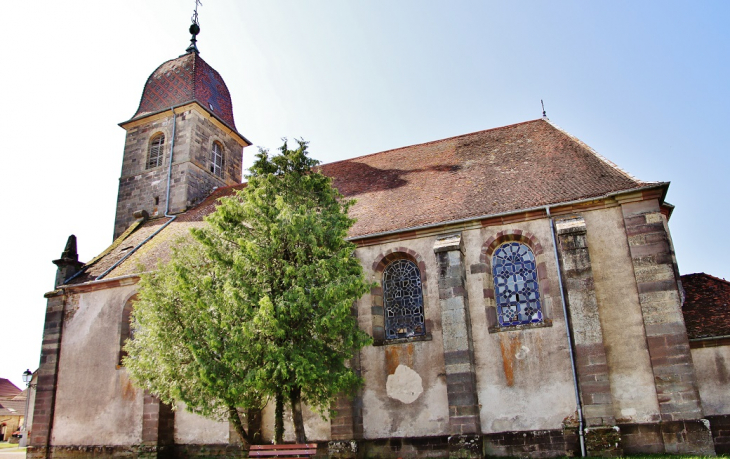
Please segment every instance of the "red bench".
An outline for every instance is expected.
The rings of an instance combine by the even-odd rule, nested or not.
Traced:
[[[272,457],[284,459],[293,459],[305,457],[311,457],[315,455],[317,451],[317,443],[309,443],[307,444],[289,444],[267,445],[250,445],[249,457],[262,457],[267,458]]]

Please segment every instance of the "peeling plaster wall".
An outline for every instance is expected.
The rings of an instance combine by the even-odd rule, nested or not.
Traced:
[[[186,410],[184,403],[180,402],[176,407],[175,418],[174,440],[175,444],[227,444],[229,440],[229,425],[228,421],[218,421],[200,416]]]
[[[624,225],[623,215],[618,207],[580,213],[586,220],[588,248],[594,271],[595,289],[603,334],[614,406],[614,415],[618,423],[638,423],[655,422],[659,420],[659,409],[651,364],[645,336],[644,325],[635,277]]]
[[[143,391],[133,387],[125,369],[117,367],[119,356],[120,326],[123,306],[136,290],[136,286],[126,286],[70,296],[67,304],[58,373],[58,387],[51,445],[131,445],[141,443],[142,425]]]
[[[703,410],[705,416],[722,415],[730,415],[730,346],[718,346],[693,349],[691,351],[699,386],[700,397]]]
[[[482,247],[485,241],[501,231],[520,230],[531,233],[536,236],[543,248],[547,279],[541,281],[541,300],[544,313],[554,324],[550,327],[489,333],[486,312],[487,301],[484,297],[483,289],[494,287],[486,282],[492,276],[482,273],[476,274],[468,273],[467,280],[475,357],[478,394],[481,407],[481,423],[483,434],[507,431],[560,429],[565,418],[574,415],[576,408],[567,339],[561,304],[549,220],[543,219],[534,221],[489,227],[464,233],[466,266],[478,263]]]
[[[362,375],[365,380],[363,391],[363,426],[365,438],[413,437],[443,435],[448,432],[449,418],[443,353],[436,259],[433,252],[434,236],[359,248],[356,253],[363,264],[366,276],[370,281],[375,277],[371,266],[378,256],[389,249],[406,247],[418,253],[426,264],[427,281],[423,299],[427,333],[431,334],[432,340],[365,347],[361,352]],[[358,302],[360,327],[372,335],[372,295],[366,294]]]

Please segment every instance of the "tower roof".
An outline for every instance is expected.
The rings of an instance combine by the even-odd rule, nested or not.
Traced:
[[[192,102],[196,102],[231,128],[236,131],[232,109],[232,104],[230,94],[226,85],[219,73],[208,64],[196,52],[190,52],[177,58],[168,61],[159,66],[149,77],[145,85],[139,106],[132,120],[163,111],[181,105]]]

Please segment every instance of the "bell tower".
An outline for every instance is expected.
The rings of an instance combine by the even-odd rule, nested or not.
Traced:
[[[137,111],[131,119],[119,124],[127,131],[119,187],[114,233],[115,239],[124,232],[135,219],[134,212],[145,210],[151,218],[180,213],[201,201],[215,188],[241,183],[242,170],[242,149],[252,144],[236,130],[230,94],[220,74],[200,57],[196,42],[200,28],[195,17],[189,31],[192,35],[191,44],[183,55],[163,63],[147,79]]]

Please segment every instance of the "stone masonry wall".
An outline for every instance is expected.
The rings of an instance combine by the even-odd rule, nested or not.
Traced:
[[[59,358],[61,345],[66,297],[58,290],[45,295],[48,300],[47,305],[40,360],[40,365],[37,371],[38,376],[30,441],[26,456],[30,459],[43,458],[50,443],[54,416]]]
[[[476,380],[468,297],[466,287],[466,269],[464,261],[464,250],[461,233],[435,239],[434,250],[439,266],[439,301],[441,308],[442,323],[444,338],[444,357],[449,408],[449,425],[451,435],[474,435],[481,432],[479,413],[479,404],[476,387]]]
[[[686,454],[714,454],[709,426],[701,421],[703,415],[695,372],[681,309],[676,263],[674,253],[665,218],[661,213],[658,200],[649,198],[636,202],[628,202],[621,205],[638,291],[661,417],[661,430],[666,452]]]
[[[173,169],[171,174],[170,213],[179,213],[201,201],[216,187],[233,185],[241,182],[242,147],[234,137],[225,132],[194,108],[176,114],[173,159]],[[134,220],[133,213],[138,210],[145,210],[153,217],[163,215],[166,207],[167,179],[173,126],[171,115],[150,117],[148,122],[128,128],[119,187],[114,237],[118,237]],[[161,133],[165,135],[162,164],[158,167],[146,169],[150,139]],[[210,172],[210,152],[215,141],[223,147],[223,171],[220,177]]]

